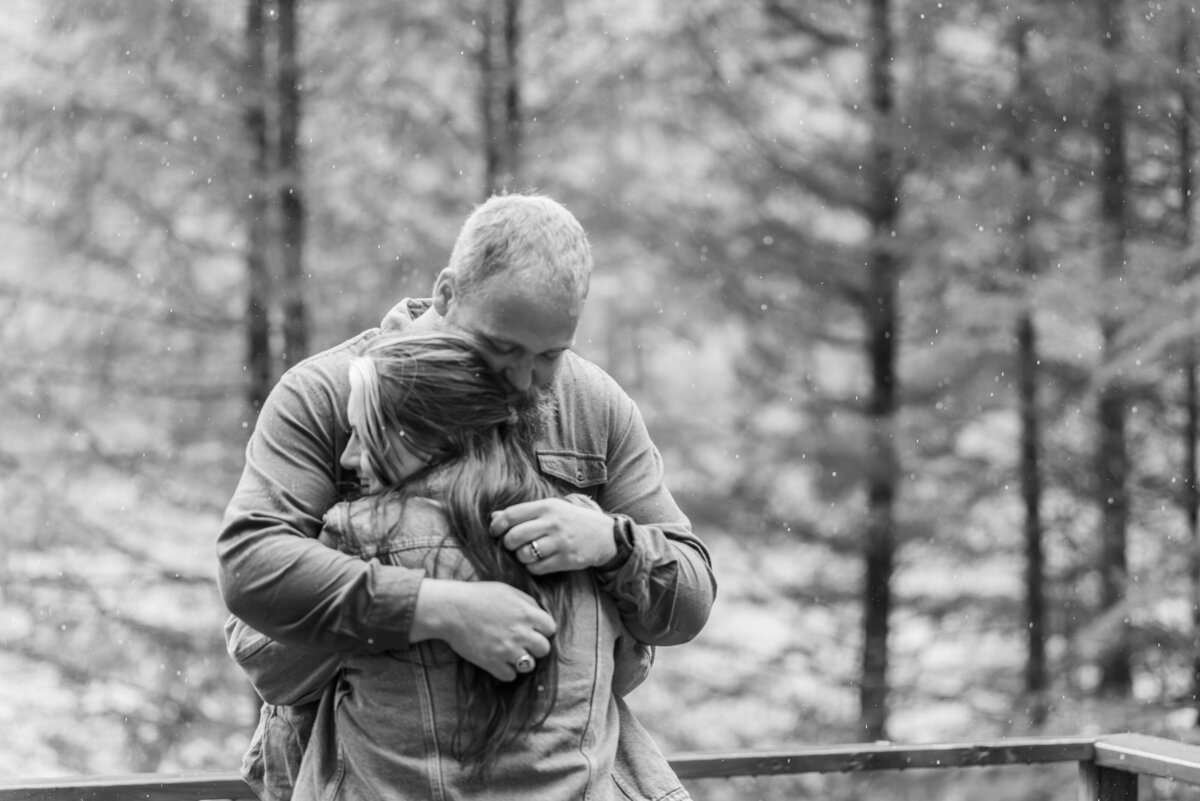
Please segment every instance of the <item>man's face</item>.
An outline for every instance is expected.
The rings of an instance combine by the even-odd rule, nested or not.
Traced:
[[[551,382],[565,352],[573,346],[583,302],[569,294],[537,285],[516,286],[514,281],[495,279],[465,297],[454,296],[449,303],[444,318],[445,327],[475,336],[482,343],[482,356],[502,375],[514,392],[524,396],[531,395]]]

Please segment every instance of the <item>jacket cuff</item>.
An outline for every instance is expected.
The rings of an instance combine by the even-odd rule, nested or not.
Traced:
[[[634,551],[633,538],[633,523],[631,519],[623,515],[612,515],[613,521],[613,536],[617,551],[615,556],[597,569],[603,572],[611,572],[617,570],[626,563]]]

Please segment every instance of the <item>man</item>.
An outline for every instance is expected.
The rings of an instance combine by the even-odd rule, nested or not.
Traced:
[[[582,226],[564,207],[546,197],[510,195],[491,198],[469,216],[429,301],[403,301],[386,316],[382,329],[451,330],[472,334],[483,343],[485,359],[506,378],[523,407],[537,410],[536,455],[540,470],[565,490],[592,498],[603,511],[556,497],[497,511],[491,530],[535,573],[591,569],[614,600],[628,631],[647,645],[682,644],[700,633],[716,594],[709,556],[663,482],[661,459],[632,400],[606,374],[570,351],[588,290],[592,258]],[[317,542],[324,512],[354,488],[354,478],[338,463],[349,437],[347,364],[363,342],[380,332],[375,328],[301,363],[284,375],[265,403],[247,447],[245,469],[228,508],[218,541],[219,585],[229,610],[252,628],[284,644],[328,652],[403,650],[426,639],[443,640],[462,658],[502,679],[513,679],[525,656],[547,654],[554,621],[523,593],[504,583],[431,580],[420,571],[360,561]]]

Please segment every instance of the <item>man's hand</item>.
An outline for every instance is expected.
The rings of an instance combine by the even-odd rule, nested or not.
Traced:
[[[515,553],[520,561],[526,565],[531,573],[538,575],[596,567],[606,564],[617,555],[617,547],[613,532],[613,518],[597,509],[572,503],[564,499],[552,498],[516,504],[493,514],[491,521],[491,534],[502,538],[504,546]]]
[[[462,658],[502,680],[511,681],[517,676],[516,663],[527,653],[536,659],[550,654],[550,639],[556,631],[556,622],[531,596],[505,583],[425,579],[420,585],[410,638],[411,643],[433,638],[443,640]]]

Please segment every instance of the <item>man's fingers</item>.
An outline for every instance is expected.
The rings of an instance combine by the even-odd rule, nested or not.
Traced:
[[[536,658],[542,658],[547,656],[551,650],[551,645],[550,641],[547,637],[539,635],[537,639],[526,646],[525,650]]]
[[[527,521],[509,528],[503,536],[502,540],[504,547],[511,551],[516,551],[531,542],[541,538],[547,534],[546,525],[537,521]]]
[[[518,675],[514,667],[510,664],[506,662],[500,662],[484,669],[501,681],[513,681]]]
[[[536,660],[550,657],[552,647],[549,639],[538,632],[534,632],[529,636],[523,639],[523,645],[516,656],[510,656],[498,662],[493,662],[485,668],[497,678],[503,681],[512,681],[523,672],[530,672],[518,670],[517,666],[522,657],[526,655]]]
[[[526,522],[537,519],[544,513],[548,503],[554,499],[543,499],[519,503],[493,512],[490,521],[490,531],[493,536],[502,536],[512,528]]]
[[[450,617],[454,625],[433,635],[445,641],[461,657],[503,681],[512,681],[517,675],[515,664],[525,653],[536,659],[548,657],[551,652],[551,639],[556,633],[557,625],[553,617],[538,605],[532,596],[508,584],[500,582],[453,582],[429,579],[421,592],[427,593],[427,600],[449,598],[455,611]]]
[[[539,606],[535,608],[537,613],[531,622],[534,632],[547,640],[555,635],[557,630],[557,623],[551,615]]]

